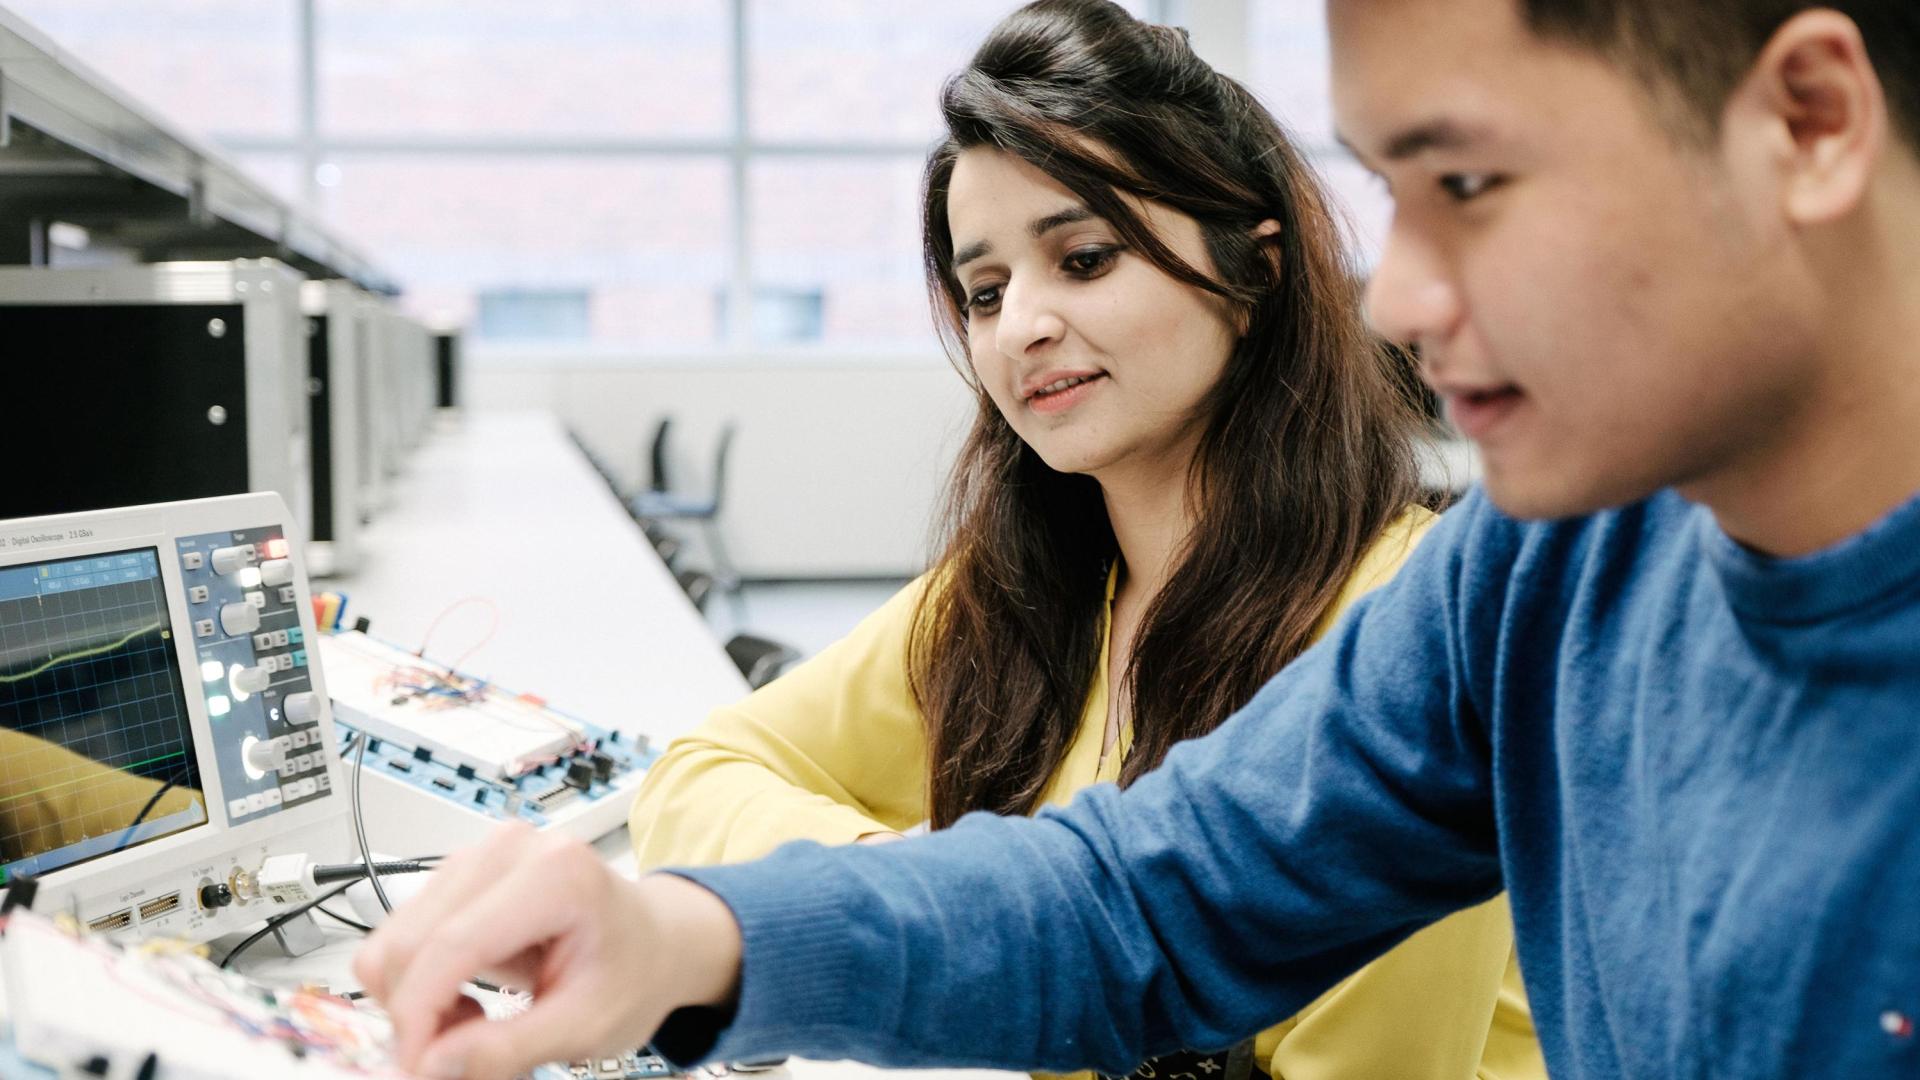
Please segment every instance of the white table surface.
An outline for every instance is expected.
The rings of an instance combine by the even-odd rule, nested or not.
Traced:
[[[435,617],[466,596],[488,597],[500,610],[498,633],[462,666],[513,690],[541,695],[556,709],[592,723],[650,736],[657,747],[701,722],[712,708],[746,695],[745,681],[624,509],[551,416],[543,413],[477,413],[444,420],[391,485],[388,503],[363,534],[363,564],[348,575],[313,580],[314,589],[349,593],[348,618],[367,616],[374,636],[414,649]],[[480,604],[448,613],[428,644],[428,655],[449,663],[483,634],[490,618]]]
[[[492,639],[463,666],[514,690],[539,694],[556,708],[596,724],[650,737],[657,748],[700,722],[711,709],[746,695],[745,682],[630,518],[551,415],[540,413],[479,413],[444,419],[392,485],[390,502],[364,535],[365,558],[352,574],[313,581],[313,588],[350,594],[348,617],[367,616],[374,635],[413,648],[447,605],[466,596],[487,596],[499,608],[501,622]],[[326,945],[300,958],[285,958],[271,939],[258,944],[236,966],[257,978],[352,987],[349,964],[360,935],[322,917]],[[883,1070],[856,1063],[798,1061],[763,1075],[770,1080],[1006,1080],[1019,1074],[971,1070]],[[477,605],[449,614],[429,644],[429,655],[450,661],[482,635],[490,619]],[[594,844],[612,868],[631,878],[637,869],[624,827]],[[329,907],[353,914],[338,900]]]

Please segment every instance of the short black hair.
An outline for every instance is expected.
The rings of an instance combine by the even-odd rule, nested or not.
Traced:
[[[1828,9],[1846,16],[1858,26],[1887,97],[1893,125],[1911,148],[1920,148],[1920,0],[1599,0],[1518,0],[1528,26],[1538,36],[1583,47],[1624,63],[1679,107],[1680,119],[1696,134],[1714,134],[1726,100],[1779,27],[1803,10]]]

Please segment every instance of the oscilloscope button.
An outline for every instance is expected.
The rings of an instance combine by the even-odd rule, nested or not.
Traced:
[[[183,569],[191,571],[201,570],[204,565],[204,554],[196,551],[182,553],[181,560]]]
[[[263,584],[269,586],[280,586],[290,584],[293,576],[290,559],[268,559],[260,564]]]
[[[250,603],[241,602],[222,605],[220,612],[220,621],[222,629],[230,636],[237,636],[254,632],[260,625],[260,611]]]
[[[253,545],[240,545],[215,549],[212,553],[211,562],[215,573],[221,575],[230,575],[253,563],[255,556],[255,549]]]

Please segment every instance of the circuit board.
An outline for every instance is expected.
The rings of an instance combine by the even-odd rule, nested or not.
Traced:
[[[477,841],[496,823],[516,820],[590,841],[620,827],[647,767],[657,758],[644,737],[593,724],[559,712],[534,696],[519,694],[350,630],[321,637],[318,648],[329,681],[342,760],[351,768],[359,754],[358,737],[366,734],[362,797],[370,839],[379,848],[396,851],[444,851]]]
[[[0,922],[1,1016],[8,1022],[0,1036],[0,1075],[12,1080],[58,1080],[71,1075],[151,1076],[158,1080],[252,1080],[265,1076],[320,1080],[396,1076],[389,1053],[391,1028],[378,1007],[308,987],[275,987],[214,966],[185,943],[158,942],[128,948],[95,936],[79,936],[43,917],[16,911]],[[617,1057],[541,1066],[529,1074],[530,1080],[654,1080],[678,1074],[665,1060],[640,1050]],[[490,1015],[506,1015],[525,1005],[510,996],[490,995],[481,1001]]]

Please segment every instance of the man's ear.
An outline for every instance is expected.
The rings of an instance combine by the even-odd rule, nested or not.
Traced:
[[[1824,225],[1849,214],[1864,200],[1889,136],[1890,117],[1884,91],[1855,22],[1833,10],[1813,10],[1792,17],[1776,31],[1729,102],[1725,122],[1764,125],[1767,151],[1778,176],[1784,213],[1798,226]]]

